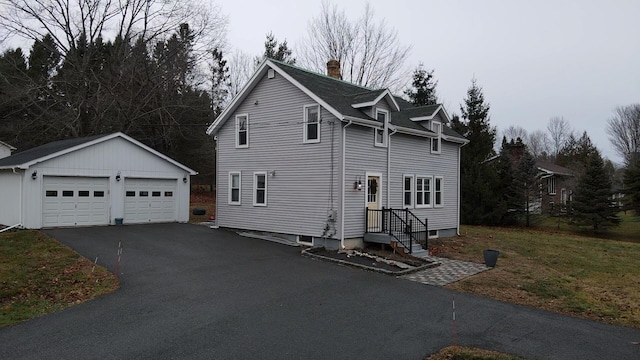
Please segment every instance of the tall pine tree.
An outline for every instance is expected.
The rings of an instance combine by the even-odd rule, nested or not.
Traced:
[[[611,203],[611,183],[609,178],[606,173],[603,160],[597,150],[589,156],[583,175],[580,178],[574,195],[573,208],[573,222],[578,225],[585,225],[590,227],[597,232],[605,230],[609,227],[618,225],[621,219],[617,216],[618,208]]]
[[[417,106],[420,106],[437,104],[438,100],[436,92],[436,87],[438,82],[434,80],[433,76],[434,70],[428,71],[425,70],[423,64],[421,64],[414,70],[413,74],[412,87],[404,91],[405,95],[407,95],[411,103]]]
[[[461,222],[468,224],[480,224],[495,223],[495,217],[489,216],[500,201],[499,189],[495,186],[497,180],[495,171],[483,162],[495,154],[493,148],[497,131],[489,123],[489,115],[490,105],[485,102],[482,89],[474,78],[467,92],[467,96],[460,108],[462,113],[462,120],[454,118],[452,122],[452,129],[469,139],[469,144],[462,148],[460,165],[461,179],[460,189],[461,195]]]

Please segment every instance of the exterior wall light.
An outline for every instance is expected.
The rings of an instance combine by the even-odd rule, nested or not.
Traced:
[[[31,173],[31,178],[34,180],[38,179],[37,178],[37,170],[34,170],[32,174]]]
[[[186,184],[188,180],[187,177],[187,175],[184,175],[182,180],[184,181],[182,182]]]
[[[354,183],[354,190],[362,191],[362,182],[358,177],[357,179]]]
[[[121,173],[119,170],[115,178],[115,179],[118,183],[121,179]]]

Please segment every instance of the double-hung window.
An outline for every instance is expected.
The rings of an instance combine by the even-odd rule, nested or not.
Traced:
[[[442,189],[443,183],[443,178],[441,177],[434,177],[434,206],[437,207],[442,207],[443,205]]]
[[[416,176],[416,208],[432,207],[432,178],[424,176]]]
[[[549,195],[555,195],[556,193],[556,184],[555,177],[552,176],[547,178],[547,191]]]
[[[229,172],[229,192],[228,203],[232,205],[241,205],[241,172]]]
[[[240,114],[236,116],[236,148],[249,148],[249,118],[248,114]]]
[[[374,129],[374,133],[375,137],[374,141],[374,145],[380,147],[387,147],[388,131],[388,125],[389,115],[388,111],[380,109],[376,109],[376,118],[383,128],[378,129],[378,128]]]
[[[304,112],[303,143],[316,143],[320,142],[320,109],[319,105],[308,105],[304,107]]]
[[[441,138],[442,126],[440,122],[432,122],[431,125],[431,129],[437,136],[436,138],[432,138],[431,141],[431,153],[434,153],[439,154],[441,151]]]
[[[403,175],[403,208],[412,208],[414,205],[414,195],[413,191],[414,175]]]
[[[266,172],[255,172],[254,175],[253,203],[254,206],[267,206],[267,176]]]

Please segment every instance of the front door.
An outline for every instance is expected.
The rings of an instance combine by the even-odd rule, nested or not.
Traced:
[[[380,210],[380,176],[367,175],[367,194],[366,205],[368,209],[373,210]],[[368,231],[373,232],[377,232],[381,231],[382,221],[382,212],[378,211],[369,211],[367,215],[368,217]]]

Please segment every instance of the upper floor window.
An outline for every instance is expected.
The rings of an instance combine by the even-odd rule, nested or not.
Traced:
[[[417,176],[416,179],[416,207],[431,207],[432,203],[431,204],[432,185],[431,181],[432,179],[431,177]]]
[[[304,134],[303,141],[305,143],[315,143],[320,142],[320,109],[319,105],[308,105],[304,107],[304,126],[303,130]]]
[[[381,129],[375,128],[375,139],[374,146],[387,147],[388,131],[389,112],[381,109],[376,109],[376,118],[382,125]]]
[[[240,114],[236,116],[236,148],[249,148],[249,118],[248,114]]]
[[[441,151],[441,136],[442,126],[440,122],[432,122],[431,125],[431,129],[433,132],[437,134],[437,138],[432,138],[431,141],[431,152],[434,153],[440,153]]]

